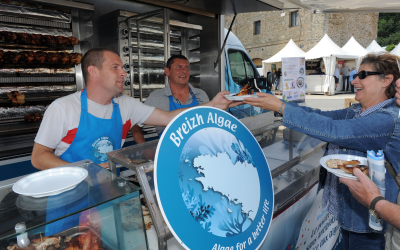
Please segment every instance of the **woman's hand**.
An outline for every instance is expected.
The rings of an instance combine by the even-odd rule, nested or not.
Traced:
[[[259,107],[265,110],[275,111],[279,111],[279,109],[282,103],[282,101],[273,95],[261,92],[256,93],[259,98],[244,98],[244,103],[249,104],[253,106]],[[282,112],[283,114],[283,109]]]
[[[221,92],[220,92],[208,103],[206,105],[212,106],[219,109],[226,110],[226,109],[241,105],[244,103],[242,102],[236,102],[227,100],[227,99],[223,96],[231,93],[228,91],[223,91]]]

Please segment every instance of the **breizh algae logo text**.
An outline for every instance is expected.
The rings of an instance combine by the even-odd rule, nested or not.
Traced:
[[[167,224],[173,234],[186,249],[217,250],[230,250],[259,249],[266,236],[272,219],[274,198],[272,179],[266,159],[258,143],[249,130],[238,120],[226,112],[215,108],[205,107],[197,107],[184,111],[172,121],[164,131],[157,148],[154,173],[157,199],[162,213]]]

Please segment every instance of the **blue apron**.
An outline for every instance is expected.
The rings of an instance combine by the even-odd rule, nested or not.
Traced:
[[[193,100],[192,103],[185,105],[181,105],[174,102],[173,97],[172,95],[168,96],[169,100],[169,111],[173,111],[177,109],[186,108],[197,106],[199,105],[199,104],[196,97],[190,88],[189,87],[190,95],[191,95]],[[161,137],[161,136],[164,131],[164,129],[159,135],[160,139]]]
[[[59,158],[68,162],[76,162],[82,160],[89,159],[97,164],[108,162],[107,152],[119,149],[121,148],[122,134],[123,128],[119,105],[113,102],[113,111],[111,119],[104,119],[93,116],[88,111],[86,88],[81,94],[81,112],[80,119],[76,135],[68,149]],[[52,220],[69,213],[88,206],[88,201],[89,197],[85,196],[81,201],[68,204],[66,206],[55,209],[47,209],[46,217],[46,221]],[[75,215],[50,224],[46,226],[46,236],[48,236],[79,224],[79,213]],[[53,207],[52,201],[53,197],[49,197],[47,202],[49,207]],[[91,179],[96,178],[96,173],[89,171],[89,175]]]

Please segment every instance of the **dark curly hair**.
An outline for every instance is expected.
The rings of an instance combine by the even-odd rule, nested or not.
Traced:
[[[396,58],[400,61],[399,57],[388,53],[386,52],[381,53],[370,53],[365,56],[361,61],[361,65],[366,64],[370,65],[374,71],[384,73],[378,76],[383,80],[387,75],[391,74],[393,75],[393,79],[391,83],[386,90],[385,94],[389,98],[394,98],[396,93],[395,84],[396,80],[400,78],[400,73]]]

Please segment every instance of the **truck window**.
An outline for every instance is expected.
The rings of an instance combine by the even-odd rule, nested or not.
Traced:
[[[254,73],[253,68],[251,62],[248,58],[243,52],[236,50],[228,50],[229,63],[230,65],[232,78],[234,82],[241,86],[244,86],[250,79],[254,78]]]

